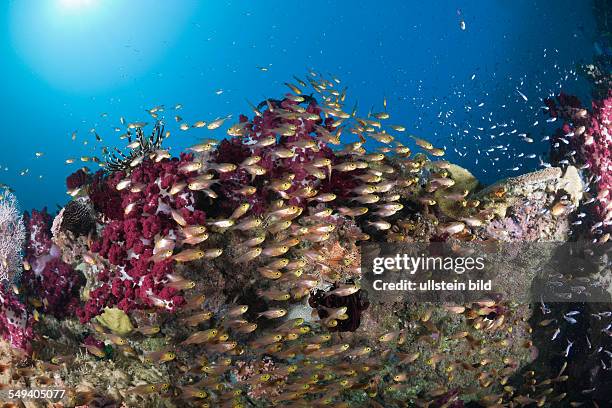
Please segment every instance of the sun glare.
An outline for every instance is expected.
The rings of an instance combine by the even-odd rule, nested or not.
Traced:
[[[64,7],[73,9],[86,7],[91,5],[96,1],[92,0],[60,0],[60,4]]]
[[[10,32],[12,45],[22,61],[51,85],[59,88],[87,92],[104,89],[126,83],[137,76],[146,74],[153,64],[159,62],[167,48],[177,40],[199,3],[194,1],[182,2],[186,5],[176,8],[174,2],[139,0],[49,0],[45,1],[10,1]],[[145,21],[149,24],[138,24],[136,28],[132,21]],[[163,25],[164,30],[157,29]]]

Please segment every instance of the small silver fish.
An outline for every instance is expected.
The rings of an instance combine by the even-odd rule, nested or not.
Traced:
[[[576,324],[577,322],[577,320],[571,317],[565,316],[563,316],[565,320],[569,322],[571,324]]]

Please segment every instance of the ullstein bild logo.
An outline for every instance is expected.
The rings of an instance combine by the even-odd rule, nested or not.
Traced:
[[[489,297],[527,303],[535,301],[566,302],[604,302],[609,297],[602,285],[603,280],[610,278],[610,245],[593,245],[589,243],[488,243],[413,243],[407,244],[367,243],[362,246],[362,288],[370,292],[372,300],[387,301],[397,301],[408,297],[415,301],[438,302],[467,302]]]

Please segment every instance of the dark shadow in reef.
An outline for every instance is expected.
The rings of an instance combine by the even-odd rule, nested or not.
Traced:
[[[560,302],[547,301],[548,297],[541,297],[539,301],[534,299],[532,316],[528,321],[532,329],[532,342],[538,357],[511,378],[510,383],[517,388],[515,395],[540,396],[547,388],[554,387],[554,392],[549,396],[549,400],[561,394],[567,394],[562,400],[554,403],[556,407],[569,407],[571,402],[596,402],[601,406],[612,406],[612,322],[612,297],[605,291],[606,283],[605,278],[609,278],[609,265],[610,245],[595,247],[571,243],[573,250],[580,248],[583,252],[577,257],[575,263],[568,266],[565,274],[556,281],[537,276],[532,283],[532,293],[541,293],[542,287],[547,286],[560,295],[574,294],[573,298]],[[560,246],[554,258],[567,256],[568,246]],[[568,282],[581,282],[584,286],[571,286]],[[532,379],[538,383],[533,387],[528,384]],[[598,301],[588,301],[588,296]],[[600,261],[604,263],[602,272]]]

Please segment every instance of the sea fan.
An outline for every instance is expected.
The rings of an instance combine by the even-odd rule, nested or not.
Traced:
[[[0,282],[3,280],[12,280],[21,270],[21,254],[25,239],[26,233],[25,228],[21,214],[18,208],[18,204],[14,195],[6,190],[0,194]]]

